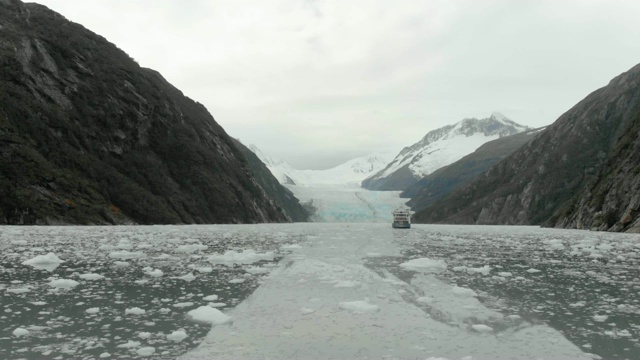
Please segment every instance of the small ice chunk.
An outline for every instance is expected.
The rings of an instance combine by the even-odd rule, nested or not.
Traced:
[[[111,354],[107,352],[104,352],[100,354],[99,357],[100,358],[106,358],[111,357]]]
[[[136,350],[136,353],[140,356],[150,356],[154,354],[155,352],[155,348],[153,347],[143,347],[141,348]]]
[[[75,287],[80,284],[77,281],[69,279],[54,279],[56,280],[52,280],[49,284],[50,287],[61,289],[70,289]]]
[[[425,297],[418,297],[416,300],[417,302],[426,304],[429,303],[433,302],[434,300],[433,298],[424,296]]]
[[[174,307],[181,308],[193,306],[195,304],[192,302],[181,302],[173,305]]]
[[[343,280],[336,283],[335,283],[334,287],[339,288],[350,288],[355,287],[359,285],[359,282],[355,281],[345,280]]]
[[[340,308],[351,312],[356,314],[371,313],[379,311],[379,306],[369,303],[368,300],[359,300],[355,301],[345,302],[340,302],[338,305]]]
[[[138,315],[142,315],[146,313],[147,312],[143,309],[136,307],[132,307],[134,308],[129,308],[125,309],[125,314]]]
[[[231,317],[226,315],[219,310],[209,306],[202,306],[198,308],[193,310],[192,310],[187,313],[193,320],[212,324],[217,325],[225,324],[231,322]]]
[[[139,338],[144,339],[149,339],[151,337],[151,333],[147,332],[140,332],[138,335]]]
[[[510,272],[499,272],[498,275],[502,277],[508,277],[512,276],[512,273]]]
[[[193,253],[199,251],[208,249],[206,245],[198,244],[185,244],[187,245],[182,245],[178,246],[176,250],[177,252],[188,253]]]
[[[447,267],[446,263],[442,260],[435,260],[428,258],[418,258],[403,263],[398,266],[410,270],[420,272],[424,272],[429,273],[446,271]]]
[[[310,314],[315,312],[315,310],[310,308],[303,307],[301,310],[301,313],[304,315]]]
[[[183,329],[179,329],[181,330],[174,331],[170,334],[166,336],[167,340],[169,340],[177,343],[182,341],[186,338],[189,337]]]
[[[192,274],[194,273],[189,273],[187,274],[176,278],[189,282],[190,282],[196,279],[196,277]]]
[[[302,247],[298,244],[288,244],[280,247],[281,250],[291,250],[302,249]]]
[[[25,336],[29,334],[29,331],[26,329],[19,327],[13,331],[13,335],[17,337]]]
[[[147,270],[146,275],[153,277],[162,277],[164,273],[159,269],[155,269],[155,270],[148,271]]]
[[[534,273],[538,273],[542,271],[534,268],[529,268],[531,269],[525,270],[529,273],[533,274]]]
[[[87,312],[85,313],[91,314],[95,314],[99,312],[100,310],[100,308],[98,307],[92,307],[94,308],[89,308],[85,310]]]
[[[126,267],[130,266],[130,263],[125,261],[114,261],[114,264],[119,267]]]
[[[226,303],[222,302],[211,302],[207,304],[209,305],[208,306],[215,308],[222,307],[226,307],[227,305]]]
[[[211,295],[203,297],[203,300],[206,301],[214,301],[219,299],[218,295]]]
[[[229,283],[234,284],[244,283],[247,280],[240,278],[235,278],[237,279],[233,279],[229,281]]]
[[[123,251],[116,251],[109,253],[109,257],[116,259],[124,260],[135,259],[141,259],[146,257],[146,255],[144,252],[138,251],[131,252],[126,250],[121,250]]]
[[[104,279],[104,276],[100,275],[101,274],[89,273],[85,273],[87,274],[83,274],[79,275],[80,278],[84,280],[97,280]]]
[[[141,344],[141,342],[129,340],[127,343],[122,343],[124,344],[117,345],[117,348],[132,348],[139,347]]]
[[[275,258],[275,254],[272,252],[260,253],[256,253],[255,250],[248,249],[241,252],[237,252],[230,250],[227,251],[223,254],[216,254],[212,255],[207,258],[208,261],[214,264],[232,265],[236,264],[240,265],[247,264],[251,264],[263,260],[272,260]]]
[[[475,324],[471,326],[475,331],[484,333],[488,333],[493,331],[493,328],[483,324]]]

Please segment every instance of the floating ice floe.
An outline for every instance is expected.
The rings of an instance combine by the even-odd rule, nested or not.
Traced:
[[[140,332],[138,335],[139,338],[144,339],[149,339],[151,337],[151,333],[147,332]]]
[[[534,273],[538,273],[542,271],[534,268],[531,268],[527,270],[527,272],[532,274]]]
[[[490,266],[486,265],[482,266],[484,267],[473,268],[469,268],[467,269],[467,273],[471,274],[478,273],[486,276],[490,274],[491,268]]]
[[[100,310],[100,308],[98,307],[92,307],[94,308],[89,308],[85,310],[87,312],[85,313],[91,314],[95,314],[99,312]]]
[[[170,334],[166,336],[167,340],[169,340],[175,342],[180,342],[184,340],[184,339],[188,337],[184,329],[179,329],[181,330],[174,331]]]
[[[301,310],[301,312],[303,315],[307,315],[315,312],[315,310],[310,308],[303,307]]]
[[[240,265],[247,264],[251,264],[263,260],[272,260],[275,258],[275,254],[272,252],[260,253],[256,253],[255,250],[250,249],[240,252],[233,251],[231,250],[227,251],[223,254],[215,254],[208,257],[207,260],[213,264],[232,265],[236,264]]]
[[[198,308],[193,310],[192,310],[187,313],[194,321],[204,322],[209,323],[215,325],[219,325],[228,323],[232,321],[231,317],[226,315],[219,310],[209,306],[202,306]]]
[[[39,270],[45,270],[51,272],[55,270],[63,261],[55,254],[51,252],[45,255],[39,255],[26,261],[22,262],[23,265],[27,265]]]
[[[247,279],[239,278],[234,278],[236,279],[231,279],[229,282],[229,283],[234,284],[244,283],[246,280]]]
[[[136,353],[140,356],[150,356],[154,354],[155,352],[155,348],[153,347],[143,347],[141,348],[136,350]]]
[[[150,271],[145,272],[146,275],[153,277],[162,277],[164,273],[159,269],[155,269]]]
[[[479,295],[474,291],[471,289],[462,287],[454,286],[452,290],[453,293],[457,295],[464,296],[469,296],[474,297]]]
[[[25,293],[31,291],[30,287],[28,286],[23,286],[25,287],[14,288],[10,288],[6,289],[6,292],[9,293],[20,294]]]
[[[351,312],[356,314],[371,313],[379,311],[379,306],[369,303],[368,300],[359,300],[355,301],[345,302],[340,302],[338,305],[340,308]]]
[[[100,358],[106,358],[111,357],[111,354],[107,352],[104,352],[100,354],[99,357]]]
[[[48,285],[51,287],[59,289],[70,289],[75,287],[80,284],[77,281],[69,279],[57,279],[50,281]]]
[[[129,308],[125,309],[125,314],[138,315],[142,315],[146,313],[147,312],[143,309],[136,307],[132,307],[134,308]]]
[[[593,318],[593,320],[599,322],[603,322],[607,320],[608,319],[608,315],[594,315]]]
[[[475,331],[483,333],[488,333],[493,332],[493,328],[489,326],[482,324],[475,324],[471,326]]]
[[[419,272],[429,273],[447,271],[447,266],[444,260],[435,260],[428,258],[418,258],[403,263],[399,265],[399,266],[408,270],[411,270]]]

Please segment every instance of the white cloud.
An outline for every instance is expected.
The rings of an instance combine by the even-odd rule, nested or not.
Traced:
[[[303,163],[320,166],[372,151],[387,151],[411,144],[430,130],[472,116],[486,116],[497,109],[518,122],[535,127],[549,124],[583,97],[640,61],[640,49],[638,45],[640,6],[636,1],[518,1],[496,0],[433,1],[247,0],[242,1],[114,0],[40,0],[44,4],[112,41],[146,67],[155,68],[187,95],[206,105],[215,118],[231,135],[299,165]]]

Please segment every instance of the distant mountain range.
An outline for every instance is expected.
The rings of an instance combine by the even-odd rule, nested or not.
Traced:
[[[557,227],[599,230],[640,232],[640,64],[613,79],[608,85],[593,92],[532,139],[471,183],[433,203],[416,214],[415,220],[421,222],[436,223],[539,225]]]
[[[526,126],[519,125],[498,112],[494,112],[490,117],[482,119],[470,118],[429,132],[418,142],[404,149],[388,164],[381,170],[362,181],[362,187],[371,190],[405,190],[414,185],[425,176],[468,155],[487,142],[503,137],[529,130]]]
[[[276,159],[266,154],[254,145],[248,146],[262,161],[282,184],[306,186],[321,185],[323,186],[330,185],[352,187],[359,187],[362,180],[383,168],[387,163],[386,156],[378,154],[372,154],[352,159],[342,164],[332,168],[324,170],[303,170],[295,169],[284,160]]]

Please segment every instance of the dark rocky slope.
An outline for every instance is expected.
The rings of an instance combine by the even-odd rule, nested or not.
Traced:
[[[18,224],[23,223],[51,224],[56,223],[91,224],[114,223],[247,223],[285,221],[290,220],[277,203],[267,197],[252,175],[243,155],[203,106],[186,97],[155,71],[142,68],[132,59],[108,41],[41,5],[22,3],[16,0],[1,0],[0,5],[0,223]]]
[[[270,198],[274,199],[292,221],[299,222],[305,222],[309,220],[309,214],[290,190],[281,185],[265,164],[259,158],[254,152],[237,140],[233,138],[235,146],[242,152],[246,159],[252,174],[258,183],[265,191]]]
[[[476,181],[418,213],[415,218],[419,222],[465,223],[470,224],[539,224],[551,226],[620,231],[636,230],[639,224],[640,202],[638,191],[640,167],[639,159],[640,85],[640,64],[613,79],[607,86],[595,91],[564,114],[558,120],[539,135],[489,170]]]
[[[428,207],[436,201],[461,187],[470,183],[492,166],[512,153],[539,133],[543,129],[535,129],[504,137],[485,143],[473,152],[452,164],[439,169],[423,178],[403,192],[400,196],[411,199],[407,204],[416,212]]]

